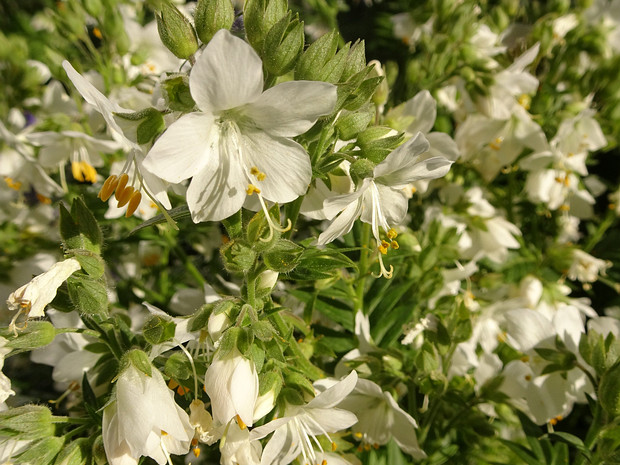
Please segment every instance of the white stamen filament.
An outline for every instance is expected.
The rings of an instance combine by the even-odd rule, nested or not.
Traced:
[[[259,239],[264,242],[268,242],[272,239],[273,235],[273,230],[280,232],[285,232],[291,229],[292,225],[291,220],[287,218],[287,227],[276,226],[272,220],[268,210],[260,192],[256,193],[259,200],[266,219],[270,228],[268,237]]]

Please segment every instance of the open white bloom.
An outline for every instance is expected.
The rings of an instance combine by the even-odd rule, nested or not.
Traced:
[[[103,441],[108,460],[111,465],[125,465],[136,464],[141,456],[150,456],[160,465],[165,464],[169,459],[169,454],[184,454],[188,452],[194,432],[186,412],[175,403],[173,393],[167,386],[161,374],[154,366],[151,370],[151,376],[147,375],[130,364],[120,375],[117,381],[115,398],[103,410]]]
[[[611,267],[612,263],[595,257],[579,249],[573,249],[573,261],[566,275],[572,280],[578,280],[584,283],[590,283],[596,281],[598,278],[599,274],[604,274],[607,268]]]
[[[414,418],[402,409],[396,402],[390,393],[382,390],[380,386],[370,380],[358,379],[354,391],[337,406],[355,413],[359,420],[352,428],[355,437],[370,445],[386,445],[392,438],[403,451],[413,456],[417,461],[427,456],[419,447],[416,435],[417,424]]]
[[[9,295],[7,302],[8,309],[12,311],[19,310],[11,322],[10,328],[14,331],[16,330],[15,322],[20,314],[24,314],[28,318],[44,317],[44,309],[55,297],[58,289],[73,273],[82,268],[79,263],[74,257],[55,264],[46,272],[39,275]]]
[[[351,427],[357,421],[357,417],[351,412],[335,407],[345,399],[354,388],[358,379],[357,374],[354,370],[347,377],[320,393],[307,404],[290,406],[286,410],[284,417],[272,421],[251,431],[250,440],[260,439],[273,432],[273,436],[265,447],[261,459],[261,465],[286,465],[290,463],[301,454],[303,458],[303,463],[318,464],[318,452],[314,447],[313,443],[321,447],[315,436],[324,435],[329,438],[329,434]]]
[[[217,353],[212,363],[208,368],[205,377],[205,389],[211,400],[214,421],[218,424],[227,424],[231,419],[238,417],[245,425],[249,426],[253,425],[255,407],[259,392],[259,384],[258,375],[254,363],[246,358],[235,348],[221,358]]]
[[[397,236],[391,227],[400,223],[407,213],[408,200],[403,190],[408,184],[421,179],[433,179],[446,175],[453,161],[441,156],[427,158],[423,156],[429,149],[429,143],[422,134],[418,133],[415,137],[404,143],[388,155],[382,162],[375,166],[371,177],[365,178],[354,192],[329,198],[324,201],[324,211],[328,218],[335,218],[327,229],[318,238],[318,245],[326,244],[349,232],[357,218],[372,226],[372,232],[380,252],[381,275],[391,278],[391,272],[384,268],[381,255],[387,252],[390,243],[381,239],[380,228],[387,234],[388,239],[392,240]]]
[[[330,113],[336,104],[336,87],[325,82],[292,81],[279,84],[263,92],[264,81],[261,60],[250,45],[225,30],[219,30],[198,58],[190,74],[189,81],[190,92],[200,111],[186,114],[173,123],[156,142],[145,160],[145,167],[165,180],[176,183],[192,177],[187,193],[187,202],[194,221],[216,221],[226,218],[239,210],[249,194],[257,193],[264,209],[264,199],[285,204],[306,193],[312,175],[309,156],[302,146],[291,139],[307,131],[319,117]]]

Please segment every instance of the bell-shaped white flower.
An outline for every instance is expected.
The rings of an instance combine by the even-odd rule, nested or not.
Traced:
[[[187,202],[194,221],[218,221],[231,215],[241,208],[249,194],[257,193],[264,209],[264,199],[274,202],[287,203],[306,193],[312,174],[309,156],[302,146],[291,138],[306,132],[320,116],[329,114],[336,104],[336,87],[329,83],[305,81],[290,81],[279,84],[263,92],[263,77],[262,62],[250,45],[225,30],[219,30],[196,61],[189,78],[190,92],[200,111],[186,114],[173,123],[156,142],[145,160],[145,167],[165,180],[176,183],[192,177],[187,193]]]
[[[205,377],[205,389],[211,400],[213,414],[213,418],[216,424],[226,424],[232,419],[236,417],[244,424],[250,427],[253,423],[255,408],[259,392],[259,384],[258,375],[254,363],[243,356],[238,349],[235,348],[223,356],[217,354],[207,370]]]
[[[118,377],[115,394],[112,401],[103,410],[103,439],[106,455],[111,465],[125,465],[136,464],[140,457],[147,456],[152,458],[160,465],[165,464],[169,459],[169,454],[184,454],[189,451],[194,432],[186,412],[175,403],[173,393],[167,386],[160,372],[152,365],[150,376],[130,364]]]

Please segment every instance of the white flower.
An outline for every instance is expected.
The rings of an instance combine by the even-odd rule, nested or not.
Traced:
[[[130,153],[122,171],[126,175],[131,167],[136,170],[127,184],[138,192],[146,192],[150,198],[155,198],[166,209],[172,208],[166,193],[167,186],[162,180],[143,168],[144,150],[136,141],[134,122],[123,119],[122,114],[132,113],[132,111],[124,108],[108,99],[92,84],[77,72],[68,61],[64,61],[63,66],[68,76],[78,91],[87,102],[95,107],[105,120],[113,138],[126,151]]]
[[[225,440],[220,441],[221,465],[261,465],[260,455],[262,451],[262,447],[259,441],[251,438],[251,434],[247,428],[240,428],[236,423],[231,422],[227,430]]]
[[[250,439],[260,439],[273,432],[273,436],[265,447],[261,459],[261,465],[286,465],[302,454],[304,463],[318,464],[318,453],[314,448],[313,444],[320,446],[316,436],[325,435],[329,438],[329,434],[345,429],[356,423],[357,419],[353,413],[336,407],[355,387],[357,380],[357,374],[354,370],[345,378],[319,394],[315,398],[305,405],[289,406],[284,417],[272,421],[263,426],[253,429],[250,435]]]
[[[235,348],[221,358],[218,351],[205,376],[205,389],[211,401],[214,421],[218,424],[227,424],[231,419],[238,417],[245,425],[249,426],[253,425],[255,407],[259,392],[259,385],[258,376],[254,364],[246,358]]]
[[[355,192],[332,197],[324,200],[324,211],[328,218],[335,218],[330,225],[318,238],[318,245],[326,244],[349,232],[357,218],[372,226],[372,232],[381,253],[386,253],[390,243],[380,238],[380,227],[387,234],[390,241],[396,237],[391,225],[396,225],[402,221],[407,212],[408,200],[403,191],[404,187],[417,180],[438,178],[445,175],[453,162],[442,156],[427,158],[422,157],[429,149],[428,140],[419,132],[415,137],[400,146],[388,155],[382,162],[375,166],[371,177],[365,178]],[[381,275],[391,278],[391,272],[385,269],[380,255]]]
[[[382,390],[380,386],[370,380],[358,379],[355,389],[338,406],[356,414],[358,421],[352,428],[355,437],[370,445],[386,445],[390,439],[394,440],[402,450],[419,460],[427,456],[419,447],[416,436],[417,422],[398,405],[390,393]]]
[[[216,221],[226,218],[239,210],[249,194],[256,193],[263,204],[263,198],[272,202],[287,203],[306,193],[312,175],[309,155],[291,138],[307,131],[319,117],[332,111],[336,102],[336,88],[331,84],[321,82],[293,81],[282,83],[263,92],[263,74],[261,61],[250,45],[225,30],[219,30],[198,58],[190,74],[189,81],[190,92],[200,111],[186,114],[170,126],[156,142],[145,160],[145,168],[173,184],[192,177],[187,193],[187,201],[194,221]]]
[[[120,375],[116,384],[116,396],[103,410],[103,440],[107,458],[111,465],[125,465],[136,464],[140,456],[150,456],[160,465],[165,464],[169,459],[169,454],[184,454],[188,452],[194,431],[190,424],[188,414],[175,403],[173,393],[167,386],[161,374],[155,367],[151,367],[151,377],[147,375],[130,364]]]
[[[567,273],[568,278],[572,280],[577,280],[583,283],[588,283],[595,282],[598,278],[599,274],[604,274],[606,269],[612,265],[611,262],[599,259],[579,249],[573,249],[573,261]]]
[[[44,317],[44,309],[54,298],[59,287],[75,272],[82,268],[79,263],[75,258],[71,258],[54,264],[48,271],[37,276],[29,282],[10,294],[7,300],[7,305],[10,311],[19,310],[11,322],[10,328],[14,331],[17,329],[15,323],[19,315],[23,314],[28,318]]]

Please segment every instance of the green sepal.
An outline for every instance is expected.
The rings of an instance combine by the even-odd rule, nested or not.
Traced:
[[[271,230],[271,237],[268,241],[264,240],[270,233],[270,227],[268,222],[262,209],[261,209],[251,218],[246,227],[246,238],[256,252],[263,252],[273,246],[281,236],[280,232],[276,230]],[[280,210],[278,204],[274,204],[269,211],[269,215],[274,222],[279,223],[280,221]]]
[[[303,247],[298,245],[291,241],[284,239],[280,239],[267,251],[263,253],[262,257],[265,264],[269,269],[282,273],[290,272],[295,268],[304,251]]]
[[[257,258],[257,254],[249,244],[242,240],[232,240],[220,247],[220,254],[222,258],[224,266],[229,272],[246,272],[253,268],[254,265]]]
[[[254,365],[257,372],[261,372],[265,359],[265,351],[256,344],[252,344],[249,349],[245,355],[251,360]]]
[[[165,124],[163,116],[160,112],[153,108],[149,108],[148,115],[137,125],[136,134],[138,144],[148,144],[163,132],[165,128]]]
[[[242,236],[244,231],[242,219],[242,212],[241,208],[238,212],[223,220],[222,222],[230,239],[236,239]]]
[[[287,276],[289,279],[300,280],[317,280],[330,278],[336,276],[341,268],[350,268],[357,269],[356,263],[337,249],[333,248],[325,248],[321,250],[314,248],[308,248],[303,253],[296,268]]]
[[[79,263],[84,272],[86,272],[92,279],[99,279],[104,275],[105,269],[105,263],[99,254],[94,253],[84,249],[70,249],[65,251],[65,258],[75,258]]]
[[[284,384],[287,388],[291,388],[303,392],[311,397],[315,397],[315,391],[311,381],[303,375],[299,373],[293,372],[288,372],[284,374]]]
[[[189,322],[188,326],[188,330],[192,332],[201,330],[207,328],[209,317],[213,310],[213,304],[205,304],[192,315]]]
[[[86,205],[82,199],[78,197],[73,201],[71,209],[71,214],[80,231],[80,234],[87,238],[82,247],[69,247],[72,248],[83,248],[98,253],[103,242],[103,235],[96,219],[94,215]]]
[[[67,279],[67,285],[69,296],[71,300],[81,315],[92,317],[96,317],[101,321],[105,319],[109,316],[108,307],[108,295],[105,285],[99,280],[95,280],[84,274],[77,272]]]
[[[47,407],[38,405],[26,405],[10,409],[0,412],[0,434],[4,437],[12,437],[22,440],[36,440],[48,437],[54,434],[54,427],[52,419],[52,413]]]
[[[171,320],[158,315],[153,315],[145,324],[142,331],[145,340],[152,345],[160,344],[173,338],[175,334],[176,324]]]
[[[15,457],[16,463],[20,463],[34,465],[47,465],[52,463],[64,445],[64,438],[52,436],[42,439],[31,445],[22,453]]]
[[[268,321],[264,320],[259,320],[251,323],[250,328],[256,338],[264,342],[272,340],[275,335],[277,334],[275,328]]]
[[[304,46],[304,23],[300,22],[297,15],[291,19],[292,13],[289,11],[286,15],[279,20],[269,31],[266,36],[264,44],[263,62],[268,71],[275,76],[280,76],[285,74],[292,70],[295,66]]]
[[[125,357],[126,363],[130,364],[138,370],[150,377],[152,376],[152,371],[153,367],[146,353],[138,349],[134,349],[126,353]]]
[[[175,352],[167,360],[164,367],[164,372],[177,382],[183,380],[188,380],[193,375],[191,364],[185,354],[181,352]]]
[[[49,321],[29,321],[24,329],[20,330],[17,338],[11,339],[6,343],[7,348],[20,349],[30,350],[44,346],[50,343],[54,340],[56,333],[54,326]]]
[[[166,101],[168,107],[174,111],[180,111],[185,113],[190,112],[196,107],[195,101],[194,101],[189,88],[189,77],[185,74],[180,75],[173,75],[165,79],[161,85]]]
[[[247,40],[260,55],[263,51],[265,39],[270,29],[287,13],[288,7],[286,0],[246,0],[244,6],[243,15],[244,13],[244,23]]]
[[[365,130],[373,119],[375,111],[372,106],[368,105],[368,106],[355,112],[343,111],[336,122],[335,127],[341,140],[348,140],[356,138],[359,133]]]
[[[90,457],[90,439],[86,438],[79,438],[68,443],[60,452],[57,456],[54,465],[85,465]]]

